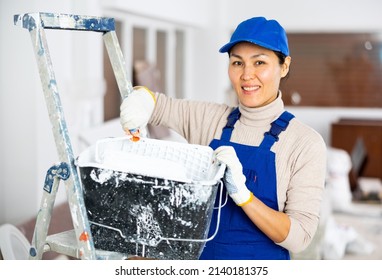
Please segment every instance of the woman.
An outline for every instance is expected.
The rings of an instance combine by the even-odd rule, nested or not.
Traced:
[[[238,107],[234,108],[221,104],[173,99],[159,93],[152,93],[144,87],[136,88],[130,96],[124,100],[121,106],[121,124],[125,130],[142,127],[148,122],[153,125],[165,126],[173,129],[193,144],[210,145],[214,150],[216,158],[228,166],[223,181],[230,198],[226,206],[222,208],[219,230],[215,238],[207,243],[200,259],[290,259],[289,252],[300,252],[308,246],[314,236],[319,220],[319,210],[324,188],[326,153],[326,146],[321,136],[312,129],[299,121],[291,114],[285,111],[281,93],[279,89],[280,81],[288,75],[291,62],[286,33],[277,21],[258,17],[247,20],[238,25],[229,42],[219,50],[223,53],[227,52],[229,56],[228,74],[239,101]]]

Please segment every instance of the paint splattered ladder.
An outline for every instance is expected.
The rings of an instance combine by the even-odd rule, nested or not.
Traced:
[[[52,251],[81,259],[122,259],[128,257],[120,253],[114,252],[104,252],[95,250],[80,186],[80,182],[74,162],[74,156],[62,108],[44,29],[89,31],[98,32],[102,34],[122,98],[126,96],[132,91],[132,84],[128,81],[123,57],[115,31],[115,22],[113,18],[81,16],[77,15],[46,13],[29,13],[14,15],[14,24],[28,30],[30,34],[38,67],[49,116],[59,157],[60,163],[51,167],[46,174],[43,196],[38,214],[30,252],[30,259],[41,259],[44,252]],[[61,180],[65,181],[66,192],[73,222],[74,230],[48,236],[48,230],[58,187]]]

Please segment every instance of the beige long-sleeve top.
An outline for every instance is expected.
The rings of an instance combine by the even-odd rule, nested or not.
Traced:
[[[285,212],[289,216],[291,223],[289,234],[285,240],[278,244],[290,251],[296,253],[305,249],[311,241],[316,231],[319,221],[320,206],[323,194],[326,170],[326,146],[321,136],[311,128],[301,122],[297,118],[293,118],[286,130],[280,134],[279,141],[274,144],[271,149],[276,154],[277,192],[279,211]],[[226,124],[228,115],[234,109],[226,105],[199,101],[175,99],[157,93],[157,102],[149,123],[155,126],[159,125],[171,128],[184,137],[191,144],[209,145],[214,138],[220,139],[222,129]],[[259,146],[263,138],[265,132],[269,131],[272,122],[285,110],[281,92],[275,101],[261,108],[250,108],[239,105],[241,116],[235,125],[231,138],[232,142],[248,145]]]

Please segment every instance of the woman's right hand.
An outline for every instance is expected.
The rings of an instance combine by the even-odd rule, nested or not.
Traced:
[[[145,87],[137,86],[139,87],[134,87],[133,91],[123,100],[120,109],[120,121],[123,128],[126,132],[135,131],[133,130],[144,128],[147,124],[151,116],[155,106],[156,99],[154,93]]]

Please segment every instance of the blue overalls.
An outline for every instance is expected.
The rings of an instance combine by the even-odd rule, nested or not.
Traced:
[[[234,203],[232,199],[228,199],[227,203],[221,210],[221,215],[219,229],[217,234],[213,240],[207,242],[200,259],[240,259],[255,260],[290,259],[289,251],[282,247],[276,244],[254,225],[241,208]],[[240,113],[237,107],[228,117],[227,123],[223,130],[221,139],[214,139],[209,145],[214,149],[220,146],[233,146],[243,167],[243,172],[246,177],[246,185],[251,192],[264,203],[268,206],[278,211],[277,186],[276,179],[275,158],[275,154],[270,150],[272,146],[278,139],[278,135],[287,128],[290,120],[295,116],[285,110],[276,121],[272,122],[270,131],[264,134],[264,138],[260,146],[251,146],[230,142],[231,135],[236,122],[240,117]],[[209,237],[215,232],[217,216],[217,210],[215,210],[211,223]]]

